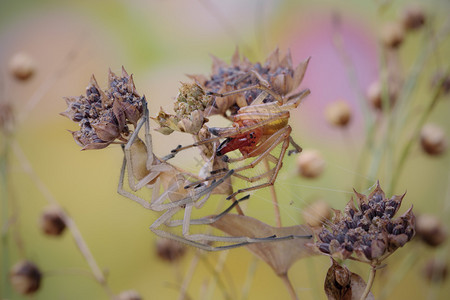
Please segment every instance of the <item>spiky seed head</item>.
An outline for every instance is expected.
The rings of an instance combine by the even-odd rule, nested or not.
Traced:
[[[10,281],[13,288],[19,293],[23,295],[30,295],[36,292],[40,288],[42,276],[41,272],[37,266],[31,262],[27,261],[20,261],[14,265],[10,271]]]
[[[83,150],[94,149],[102,149],[114,142],[126,143],[130,135],[129,123],[136,127],[138,120],[143,116],[143,106],[142,102],[145,101],[145,97],[141,97],[137,92],[132,77],[122,68],[122,76],[120,77],[110,71],[108,76],[109,88],[105,90],[101,89],[94,76],[92,76],[85,94],[77,97],[65,97],[68,108],[60,114],[79,124],[80,130],[71,133],[77,144],[83,147]]]
[[[317,235],[317,240],[314,247],[320,252],[341,259],[346,259],[350,257],[363,262],[378,264],[400,247],[404,246],[407,242],[411,240],[415,233],[415,218],[411,208],[398,218],[393,218],[400,207],[404,195],[394,196],[389,199],[385,197],[385,195],[378,182],[376,187],[368,196],[355,192],[357,206],[354,204],[353,199],[349,201],[343,212],[335,211],[335,215],[330,224],[324,224],[321,231]]]
[[[34,60],[27,54],[23,52],[19,52],[19,53],[14,54],[10,60],[9,65],[9,69],[12,75],[17,79],[22,80],[26,80],[30,78],[35,72],[36,69]]]

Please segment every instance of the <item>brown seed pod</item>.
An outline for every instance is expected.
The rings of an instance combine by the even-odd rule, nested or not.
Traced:
[[[383,45],[387,48],[394,49],[398,48],[402,43],[404,39],[404,31],[403,27],[400,23],[396,22],[390,22],[384,24],[381,29],[380,36],[381,41]]]
[[[118,299],[116,300],[141,300],[143,299],[139,293],[137,291],[133,290],[122,291],[118,296]]]
[[[418,237],[424,242],[430,246],[435,247],[439,246],[446,241],[447,237],[447,233],[445,229],[444,225],[436,216],[429,214],[421,214],[416,219],[416,232]]]
[[[169,239],[162,238],[158,238],[156,242],[156,253],[161,259],[166,261],[169,262],[173,262],[183,257],[186,251],[186,247],[182,244],[176,241]]]
[[[298,155],[297,160],[297,165],[298,173],[302,176],[308,178],[315,178],[322,174],[325,168],[325,161],[321,155],[317,150],[304,150]]]
[[[12,75],[17,79],[22,80],[26,80],[28,79],[34,74],[35,70],[35,64],[33,60],[28,54],[21,52],[14,54],[9,63],[9,68]]]
[[[327,220],[330,220],[332,215],[332,210],[329,204],[323,200],[317,200],[306,207],[302,210],[302,214],[304,222],[313,227],[320,226]]]
[[[426,124],[422,129],[420,139],[422,148],[427,154],[432,155],[440,155],[446,151],[448,145],[445,133],[442,128],[434,124]]]
[[[448,272],[448,264],[444,261],[437,259],[434,258],[427,261],[423,269],[422,270],[422,275],[430,282],[432,282],[437,283],[442,282],[446,279]]]
[[[412,30],[417,29],[421,27],[425,24],[426,18],[424,10],[419,6],[417,5],[412,5],[408,7],[403,11],[401,19],[403,26],[405,30]]]
[[[44,209],[41,215],[40,220],[40,227],[43,233],[47,235],[54,236],[59,236],[65,231],[66,225],[61,215],[61,211],[59,207],[55,206],[49,206]]]
[[[32,263],[28,261],[20,261],[11,268],[10,275],[10,280],[11,284],[15,290],[19,293],[23,295],[27,295],[35,293],[39,288],[41,283],[42,275],[40,271],[37,266]]]
[[[325,110],[325,116],[327,121],[333,126],[339,127],[343,127],[347,126],[351,119],[352,115],[351,109],[348,103],[344,100],[340,100],[333,102],[328,105],[327,106]]]

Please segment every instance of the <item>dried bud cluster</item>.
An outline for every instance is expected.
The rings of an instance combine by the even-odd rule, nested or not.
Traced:
[[[26,295],[32,294],[38,290],[41,283],[42,275],[40,271],[37,266],[32,263],[28,261],[20,261],[11,268],[10,275],[10,280],[11,284],[15,290],[21,294]]]
[[[106,147],[117,140],[121,143],[125,143],[130,133],[128,124],[136,125],[143,112],[142,101],[146,99],[137,93],[132,77],[122,67],[122,76],[119,77],[110,71],[109,76],[109,88],[104,91],[101,90],[93,75],[90,82],[86,90],[86,96],[72,97],[65,98],[68,108],[61,114],[80,124],[80,131],[71,132],[75,140],[84,150],[91,149],[101,149]]]
[[[153,118],[161,127],[155,130],[167,135],[170,134],[174,131],[179,131],[194,134],[198,134],[204,123],[208,121],[204,112],[206,108],[211,102],[211,96],[206,95],[205,91],[197,83],[189,84],[183,83],[179,90],[179,93],[174,104],[174,110],[177,115],[172,115],[165,112],[161,109],[157,117]]]
[[[156,242],[156,252],[158,256],[159,257],[163,260],[167,261],[168,262],[173,262],[183,257],[186,251],[186,247],[182,244],[174,240],[162,238],[158,238]]]
[[[271,53],[264,64],[258,63],[251,63],[245,56],[241,59],[237,49],[234,54],[230,65],[213,56],[212,75],[208,78],[203,75],[189,75],[206,90],[221,93],[237,89],[244,88],[263,82],[266,86],[270,86],[275,92],[281,95],[286,95],[296,90],[302,82],[307,66],[309,62],[309,58],[302,62],[294,68],[292,64],[292,59],[289,51],[284,57],[280,57],[279,48]],[[235,114],[239,108],[249,105],[262,92],[254,89],[241,93],[232,95],[222,98],[216,98],[208,114],[220,114],[225,115],[229,109],[232,115]],[[273,97],[269,96],[266,99],[267,102],[274,101]]]
[[[41,216],[40,221],[40,227],[43,233],[47,235],[54,236],[59,236],[65,231],[66,225],[62,217],[61,212],[61,208],[53,206],[48,206],[50,207],[45,208]]]
[[[400,207],[404,195],[398,196],[394,196],[390,199],[387,199],[378,182],[375,189],[368,197],[355,191],[359,209],[354,206],[353,199],[349,201],[345,208],[345,212],[335,211],[335,216],[330,225],[323,226],[321,231],[317,235],[317,241],[315,246],[320,252],[343,259],[346,259],[356,253],[355,259],[365,262],[381,261],[394,252],[397,248],[401,247],[411,240],[415,233],[415,218],[412,212],[412,207],[404,214],[396,219],[392,219]]]

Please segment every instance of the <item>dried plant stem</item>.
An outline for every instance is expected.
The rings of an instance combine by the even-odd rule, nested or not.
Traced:
[[[3,146],[1,150],[0,163],[0,178],[1,202],[1,219],[3,223],[1,224],[1,248],[2,256],[1,260],[2,270],[2,282],[0,282],[0,286],[2,291],[4,291],[0,293],[1,298],[10,296],[10,285],[8,284],[9,262],[9,249],[8,245],[9,241],[8,236],[9,219],[8,221],[9,215],[9,190],[8,171],[9,167],[8,163],[9,153],[9,137],[3,134]]]
[[[199,257],[200,253],[196,252],[193,259],[192,259],[190,264],[187,270],[180,288],[180,294],[178,298],[178,300],[184,300],[186,297],[187,293],[187,289],[190,283],[194,273],[199,261]]]
[[[289,293],[292,300],[299,300],[292,284],[288,277],[287,273],[285,274],[279,275],[279,276],[282,280],[286,287]]]
[[[360,299],[363,300],[365,300],[370,292],[372,286],[375,278],[377,267],[376,265],[372,265],[371,268],[368,281],[365,289]]]
[[[270,188],[271,195],[274,208],[275,216],[275,220],[276,224],[278,227],[282,227],[281,216],[277,197],[274,185],[272,185],[268,188]],[[271,170],[270,169],[269,163],[267,159],[264,159],[264,163],[267,171]]]
[[[43,183],[35,173],[31,165],[19,145],[15,141],[11,144],[15,154],[22,165],[23,170],[26,172],[50,204],[55,205],[60,209],[61,217],[72,235],[79,250],[88,264],[95,279],[100,284],[111,299],[114,299],[115,297],[108,285],[103,273],[99,267],[81,233],[78,229],[75,222],[67,214]]]

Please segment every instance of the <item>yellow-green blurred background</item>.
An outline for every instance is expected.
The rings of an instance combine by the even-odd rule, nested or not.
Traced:
[[[16,119],[14,139],[18,146],[10,151],[9,191],[0,191],[4,204],[6,195],[12,196],[18,213],[16,222],[9,233],[9,262],[2,261],[2,269],[22,258],[13,237],[16,228],[20,234],[26,258],[35,262],[45,273],[42,288],[32,299],[107,299],[106,292],[84,271],[89,269],[67,231],[62,238],[49,238],[40,233],[37,223],[40,213],[48,202],[22,165],[27,162],[17,154],[22,151],[39,179],[76,222],[99,265],[107,273],[108,283],[114,293],[134,288],[146,299],[177,299],[181,283],[195,252],[192,248],[178,265],[162,262],[155,254],[155,237],[147,227],[159,216],[116,194],[123,153],[118,145],[99,151],[81,151],[66,129],[76,130],[76,125],[58,114],[66,108],[62,97],[82,95],[93,73],[102,87],[106,87],[108,67],[119,74],[121,66],[134,75],[137,90],[148,98],[150,115],[157,115],[160,105],[170,112],[181,81],[189,81],[185,74],[210,74],[210,53],[228,62],[236,47],[252,61],[263,61],[277,46],[284,52],[290,48],[295,64],[311,55],[311,62],[302,86],[310,88],[312,93],[290,118],[294,138],[306,149],[319,149],[327,164],[324,174],[319,179],[309,180],[298,177],[294,157],[287,157],[276,184],[284,225],[300,224],[302,207],[321,198],[340,210],[350,198],[353,186],[365,194],[378,178],[382,184],[390,178],[392,162],[384,159],[377,175],[369,178],[357,170],[356,161],[364,140],[366,112],[360,96],[379,75],[379,45],[377,36],[382,23],[396,19],[408,1],[225,1],[208,0],[188,1],[175,0],[163,1],[12,1],[0,0],[0,100],[12,102]],[[218,284],[211,270],[225,254],[206,253],[193,274],[188,290],[189,299],[227,299],[269,299],[288,299],[289,295],[280,279],[262,262],[254,259],[246,248],[229,251]],[[448,223],[450,195],[450,161],[448,153],[438,158],[426,156],[415,144],[394,193],[407,192],[401,213],[414,203],[414,211],[436,214]],[[448,281],[440,285],[430,285],[420,274],[427,257],[444,254],[447,243],[440,249],[431,249],[415,241],[398,250],[390,259],[383,275],[375,280],[374,294],[381,297],[381,290],[392,282],[387,299],[423,299],[429,296],[444,299],[450,292]],[[300,299],[324,299],[323,281],[330,262],[326,256],[298,261],[288,274]],[[416,84],[414,104],[430,97],[430,84],[433,73],[440,67],[448,67],[449,38],[428,61]],[[339,98],[351,102],[354,120],[344,132],[330,127],[322,115],[326,104]],[[430,41],[426,34],[418,32],[408,36],[400,51],[403,72],[407,75],[423,49]],[[36,68],[34,76],[25,82],[14,80],[8,70],[8,63],[16,52],[25,52],[33,58]],[[274,225],[268,189],[256,192],[248,206],[251,215]],[[445,25],[450,6],[447,0],[422,3],[429,14],[427,21],[438,29]],[[166,137],[154,132],[155,152],[162,156],[179,143],[190,143],[189,136]],[[448,95],[437,106],[430,119],[450,132]],[[335,41],[336,36],[340,36],[346,54],[354,67],[353,72],[343,60]],[[22,299],[2,279],[2,293],[12,299]],[[368,267],[349,263],[350,269],[367,279]],[[195,162],[180,159],[179,163],[190,169]],[[407,133],[398,143],[410,138]],[[399,151],[395,142],[392,151]]]

